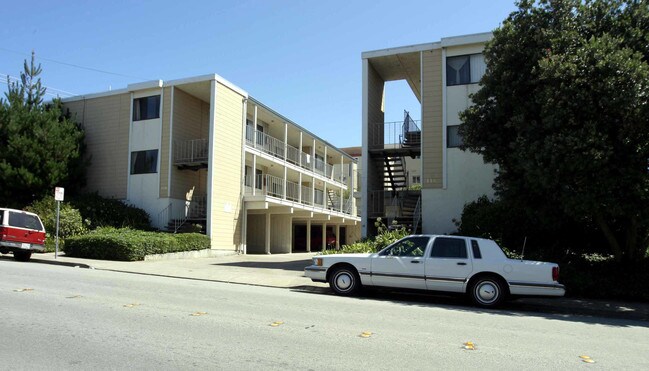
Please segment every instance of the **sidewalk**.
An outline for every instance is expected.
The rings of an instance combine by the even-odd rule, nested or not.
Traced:
[[[128,262],[96,260],[67,257],[61,253],[56,260],[53,253],[33,254],[32,259],[33,263],[51,264],[147,275],[262,286],[293,289],[326,293],[330,292],[327,284],[313,282],[304,276],[304,267],[311,265],[311,259],[316,253],[303,253],[268,255],[225,255],[216,257]],[[511,303],[510,309],[568,315],[576,314],[590,316],[599,316],[626,320],[649,321],[649,303],[623,302],[568,298],[521,298]]]

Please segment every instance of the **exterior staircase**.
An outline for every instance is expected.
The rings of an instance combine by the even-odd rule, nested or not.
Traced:
[[[405,191],[401,193],[400,203],[401,209],[400,216],[395,217],[393,226],[397,228],[403,227],[409,230],[411,234],[421,234],[421,225],[420,221],[421,217],[420,199],[421,191]]]
[[[386,156],[384,159],[384,189],[394,191],[407,188],[407,175],[405,169],[405,162],[403,157],[397,156]]]

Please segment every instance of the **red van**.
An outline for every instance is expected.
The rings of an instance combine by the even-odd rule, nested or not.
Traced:
[[[44,247],[46,236],[45,229],[38,215],[28,212],[14,209],[0,208],[0,253],[5,254],[13,252],[15,259],[19,261],[29,261],[33,251],[44,251]]]

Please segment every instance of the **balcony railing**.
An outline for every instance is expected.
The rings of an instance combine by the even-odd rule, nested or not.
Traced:
[[[205,162],[208,162],[209,147],[209,143],[207,139],[192,139],[194,140],[174,141],[174,164],[185,164]]]
[[[325,162],[323,159],[315,158],[309,154],[302,151],[301,150],[263,132],[255,130],[252,125],[246,125],[246,144],[250,147],[256,148],[263,152],[296,165],[332,180],[336,181],[340,183],[344,183],[341,177],[334,175],[334,166]]]
[[[255,194],[286,200],[307,205],[319,207],[325,209],[329,209],[336,212],[341,212],[341,200],[338,193],[332,193],[331,199],[322,189],[314,189],[308,186],[303,186],[297,183],[289,181],[285,181],[281,178],[268,174],[264,175],[256,174],[256,187]],[[252,195],[253,191],[252,178],[251,173],[245,177],[246,195]],[[352,202],[351,197],[344,201],[342,207],[342,212],[348,214],[352,215]]]

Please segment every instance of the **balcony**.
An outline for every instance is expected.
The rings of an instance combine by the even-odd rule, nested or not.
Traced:
[[[258,196],[269,197],[290,202],[295,204],[324,209],[328,209],[335,212],[352,215],[352,197],[344,201],[341,209],[340,197],[334,192],[328,192],[327,194],[321,189],[315,189],[268,174],[255,174],[255,183],[254,196]],[[245,194],[248,196],[253,196],[253,188],[252,177],[250,174],[245,177]]]
[[[260,131],[255,130],[251,125],[246,126],[246,146],[256,149],[281,161],[283,161],[310,171],[333,182],[344,184],[343,171],[334,171],[334,166],[325,162],[323,159],[316,158],[285,142]]]
[[[397,154],[401,156],[409,155],[414,157],[421,154],[421,121],[416,121],[411,118],[408,112],[404,112],[404,120],[402,121],[379,123],[370,123],[368,129],[368,138],[369,152],[372,154],[384,154],[389,153],[393,155]]]
[[[203,168],[207,168],[209,153],[209,143],[207,139],[192,139],[194,140],[174,141],[173,155],[174,161],[173,163],[181,169],[188,169],[197,170]]]

